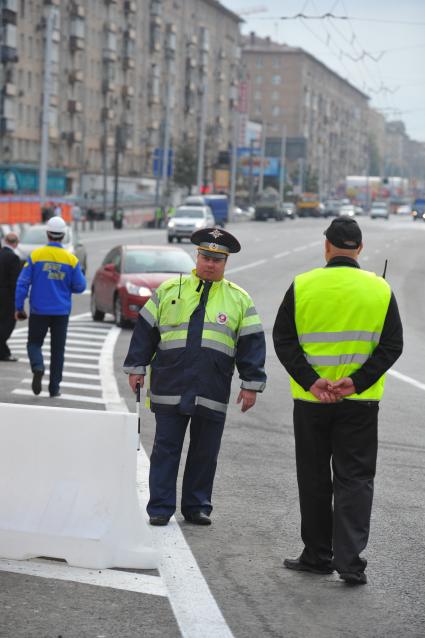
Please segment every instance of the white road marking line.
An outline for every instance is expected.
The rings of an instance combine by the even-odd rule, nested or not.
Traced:
[[[55,398],[55,400],[62,401],[75,401],[87,403],[99,404],[103,405],[105,401],[101,398],[93,397],[89,397],[85,395],[81,395],[67,394],[61,393],[61,396]],[[35,396],[31,390],[19,389],[13,389],[12,394],[27,396]],[[44,398],[50,398],[49,393],[47,392],[41,392],[37,397]]]
[[[160,556],[160,572],[169,593],[169,600],[181,632],[184,638],[234,638],[206,582],[178,524],[173,517],[167,527],[152,529],[152,536]],[[105,350],[110,349],[110,355],[105,354],[101,367],[102,371],[102,380],[105,384],[104,395],[107,410],[115,410],[123,401],[119,394],[113,370],[112,353],[120,330],[113,332],[105,345]],[[138,460],[138,470],[137,474],[141,506],[145,507],[148,490],[148,474],[149,462],[145,451],[141,449]],[[135,414],[134,421],[137,427],[137,418]],[[124,411],[128,412],[126,404]]]
[[[78,337],[78,341],[79,340],[85,341],[83,340],[92,341],[98,341],[102,342],[105,338],[104,334],[99,335],[97,334],[87,332],[83,332],[71,329],[72,330],[68,330],[67,335],[67,343],[68,341],[68,337]]]
[[[263,259],[239,267],[228,269],[230,270],[226,270],[226,273],[229,274],[237,272],[255,267],[259,265],[261,265],[267,262],[267,260]]]
[[[73,567],[52,560],[34,559],[26,561],[17,561],[0,559],[0,570],[14,573],[58,580],[70,581],[85,584],[111,588],[139,593],[165,597],[168,595],[161,578],[138,573],[115,570],[94,570]]]
[[[296,247],[293,249],[293,252],[299,252],[307,249],[309,247],[306,245],[302,246]]]
[[[388,374],[415,387],[424,391],[425,391],[425,384],[418,381],[408,376],[391,369],[391,370],[388,371]]]
[[[65,348],[65,359],[77,359],[94,361],[98,361],[99,357],[97,356],[78,354],[69,354],[69,350]],[[18,354],[26,354],[26,350],[20,349],[19,348],[14,350]],[[46,356],[44,352],[48,352],[47,348],[43,350],[43,357]]]
[[[274,255],[273,257],[276,259],[287,256],[291,254],[291,251],[285,251]]]
[[[60,386],[61,387],[77,388],[97,391],[101,391],[101,384],[92,384],[80,383],[64,381],[62,379]],[[32,378],[24,378],[21,383],[32,383]]]
[[[70,372],[66,370],[64,370],[63,375],[64,378],[67,377],[85,379],[100,380],[101,376],[100,375],[84,373],[80,372]],[[50,370],[49,366],[46,366],[45,371],[45,372],[49,372]]]

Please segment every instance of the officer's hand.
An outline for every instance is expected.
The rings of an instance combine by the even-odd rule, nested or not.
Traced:
[[[133,374],[129,374],[129,384],[133,392],[136,393],[136,387],[139,382],[142,389],[144,385],[144,376],[146,375]]]
[[[332,383],[330,380],[323,378],[318,378],[315,382],[309,389],[312,394],[322,403],[333,403],[337,401],[337,397],[333,389]]]
[[[342,398],[350,395],[356,393],[356,390],[353,382],[350,377],[344,377],[332,383],[332,389],[335,394],[338,398]]]
[[[25,311],[26,310],[20,310],[15,312],[15,320],[20,321],[18,320],[23,320],[27,319],[27,315]]]
[[[256,392],[251,390],[241,389],[237,401],[238,404],[242,402],[241,411],[245,412],[255,405],[256,399]]]

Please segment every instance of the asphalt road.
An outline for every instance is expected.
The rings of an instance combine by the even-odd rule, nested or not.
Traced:
[[[405,352],[388,378],[380,413],[380,444],[371,536],[367,550],[369,583],[366,587],[349,588],[334,575],[317,577],[289,572],[282,567],[283,557],[296,557],[301,549],[292,428],[292,407],[287,376],[273,352],[271,333],[277,309],[295,274],[323,264],[323,234],[327,221],[303,219],[281,223],[245,222],[227,227],[239,237],[243,250],[229,259],[226,276],[249,291],[262,318],[267,337],[268,352],[267,359],[268,387],[253,409],[243,416],[235,402],[239,385],[235,378],[215,484],[213,522],[210,528],[189,527],[177,512],[177,521],[227,626],[209,635],[254,638],[421,637],[425,634],[425,583],[423,577],[425,530],[423,480],[425,465],[425,438],[423,426],[425,341],[424,336],[425,299],[424,280],[425,225],[402,219],[383,221],[360,218],[365,246],[360,260],[362,267],[381,274],[388,258],[387,278],[396,294],[405,329]],[[195,633],[179,619],[180,611],[171,597],[74,582],[70,569],[69,581],[12,573],[3,566],[0,572],[0,634],[1,638],[162,637],[208,635],[202,628],[203,610],[187,595],[187,608],[195,608],[202,620]],[[82,236],[89,252],[89,279],[108,249],[119,242],[166,243],[165,230],[107,232]],[[28,366],[22,353],[22,363],[0,365],[0,402],[53,405],[50,399],[15,392],[28,389]],[[122,329],[114,349],[115,375],[120,394],[131,412],[136,408],[121,368],[132,331]],[[73,399],[55,400],[55,405],[105,410],[101,391],[85,391],[70,387],[66,394]],[[142,424],[144,447],[149,455],[153,436],[153,416],[146,412]],[[74,298],[74,317],[89,311],[89,295]],[[75,333],[90,332],[90,321],[83,317]],[[16,347],[23,349],[24,337],[16,333]],[[85,404],[84,394],[100,400]],[[188,251],[193,251],[191,244],[182,244]],[[190,576],[181,578],[185,586]],[[87,359],[89,367],[95,359]]]

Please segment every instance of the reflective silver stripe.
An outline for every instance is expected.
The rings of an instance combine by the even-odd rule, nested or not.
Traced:
[[[183,330],[187,330],[189,325],[187,322],[176,325],[161,325],[159,328],[161,334],[164,333],[175,331]]]
[[[356,363],[363,364],[369,359],[370,355],[368,354],[343,354],[338,356],[326,356],[322,355],[316,356],[306,356],[307,360],[311,365],[324,366],[335,366],[347,364]]]
[[[145,306],[139,311],[139,315],[152,327],[156,326],[156,321],[152,314],[147,310]]]
[[[127,374],[131,374],[144,375],[146,374],[146,367],[144,366],[139,366],[137,367],[123,367],[123,371]]]
[[[253,325],[248,326],[241,328],[241,329],[239,333],[239,337],[257,333],[262,332],[263,332],[263,328],[261,324],[255,324]]]
[[[246,310],[244,317],[248,317],[250,316],[257,315],[257,312],[255,307],[253,305]]]
[[[159,305],[159,300],[158,296],[155,289],[154,291],[153,289],[152,294],[150,299],[151,303],[152,301],[157,308]]]
[[[253,390],[258,392],[262,392],[265,388],[267,383],[263,382],[251,381],[246,381],[242,380],[241,385],[241,389]]]
[[[203,338],[201,342],[201,347],[213,349],[221,352],[233,358],[235,354],[235,347],[230,347],[225,344],[209,339]]]
[[[198,396],[195,401],[196,404],[199,405],[203,406],[212,410],[218,411],[223,413],[226,414],[227,410],[227,404],[225,404],[202,397]]]
[[[204,329],[211,330],[219,332],[226,334],[232,338],[234,341],[236,338],[236,333],[232,329],[225,325],[217,323],[209,322],[205,322],[203,327]]]
[[[341,331],[337,332],[325,332],[305,333],[299,336],[299,343],[311,343],[326,342],[328,343],[346,341],[361,341],[374,342],[378,343],[382,333],[365,331]]]
[[[186,339],[175,339],[173,340],[165,341],[161,340],[158,346],[159,349],[163,350],[167,350],[177,348],[182,348],[186,347]]]
[[[151,401],[158,404],[171,405],[176,405],[180,404],[181,396],[177,395],[158,395],[150,393],[150,397]]]

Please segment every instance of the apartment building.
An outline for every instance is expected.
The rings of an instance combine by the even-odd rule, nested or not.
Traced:
[[[214,152],[227,148],[232,128],[232,114],[235,104],[240,57],[239,38],[239,17],[214,0],[50,0],[0,0],[0,166],[38,168],[43,116],[48,119],[49,166],[63,171],[67,179],[67,190],[80,195],[87,188],[99,189],[108,175],[108,189],[118,155],[120,175],[140,187],[141,177],[152,177],[155,150],[167,144],[174,148],[183,141],[199,142],[201,125],[214,142]]]
[[[261,38],[253,34],[244,40],[242,57],[243,63],[250,80],[249,115],[252,120],[261,121],[266,128],[267,137],[280,137],[285,126],[288,139],[297,138],[305,143],[298,146],[305,149],[304,167],[317,175],[321,192],[326,195],[336,188],[337,184],[349,174],[365,174],[367,163],[367,135],[368,97],[317,59],[302,49],[274,43],[270,38]],[[288,173],[294,170],[296,161],[288,161]]]

